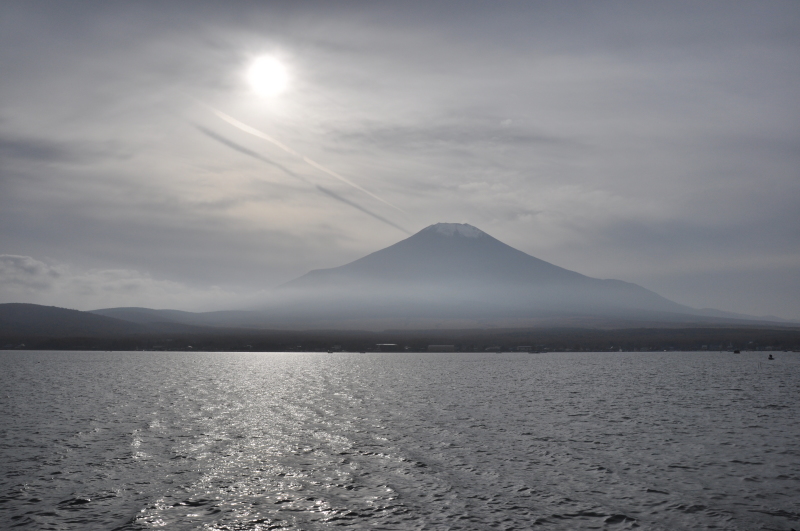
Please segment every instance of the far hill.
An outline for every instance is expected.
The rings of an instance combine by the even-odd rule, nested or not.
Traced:
[[[96,313],[56,307],[22,303],[0,303],[0,337],[5,340],[38,337],[64,338],[69,337],[116,337],[134,335],[172,333],[196,334],[209,330],[209,327],[189,325],[185,323],[153,320],[149,321],[142,320],[138,322],[128,319],[96,314]]]
[[[43,336],[58,337],[89,337],[122,335],[145,332],[147,328],[138,324],[81,311],[55,307],[21,303],[0,304],[0,336],[5,337]]]
[[[193,312],[165,309],[160,310],[137,307],[119,307],[103,309],[92,310],[91,313],[134,323],[144,324],[149,326],[175,324],[204,327],[240,327],[259,328],[263,326],[265,317],[262,313],[251,311],[227,311]]]

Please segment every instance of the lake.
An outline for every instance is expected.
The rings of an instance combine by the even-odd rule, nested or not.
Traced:
[[[800,529],[800,354],[775,352],[771,362],[765,353],[667,352],[655,353],[245,353],[0,351],[0,528],[71,530],[207,529],[226,530],[309,529],[687,529]]]

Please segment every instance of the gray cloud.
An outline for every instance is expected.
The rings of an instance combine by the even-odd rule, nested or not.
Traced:
[[[2,254],[0,258],[0,283],[8,289],[33,290],[47,290],[61,275],[57,270],[44,263],[26,256],[10,255]]]
[[[115,4],[11,1],[0,4],[0,250],[8,255],[51,258],[78,277],[89,271],[139,271],[173,283],[175,306],[203,286],[225,286],[226,293],[261,290],[315,268],[339,265],[397,241],[401,225],[413,231],[438,221],[466,221],[529,253],[587,274],[637,281],[681,302],[743,312],[777,313],[800,319],[800,303],[789,301],[785,284],[757,279],[800,277],[800,265],[791,265],[800,232],[798,161],[800,134],[799,5],[795,2],[543,3],[301,3],[235,4],[212,2]],[[222,134],[198,99],[239,118],[409,212],[400,224],[365,196],[357,199],[324,182],[300,161],[234,130]],[[256,98],[244,83],[243,73],[252,57],[266,53],[278,55],[291,71],[291,90],[273,101]],[[203,135],[186,135],[186,122],[196,124]],[[763,287],[755,291],[742,288],[744,281]]]
[[[55,140],[44,138],[18,136],[0,133],[0,161],[5,166],[13,164],[18,168],[39,163],[50,164],[84,164],[112,158],[123,160],[130,158],[132,154],[127,150],[106,142],[74,142]]]
[[[333,130],[328,133],[339,137],[339,141],[346,143],[354,142],[372,147],[390,148],[396,150],[423,149],[427,150],[440,145],[454,145],[469,149],[473,149],[482,145],[501,145],[509,147],[524,147],[531,148],[543,145],[564,145],[572,147],[581,145],[577,141],[536,132],[515,125],[511,119],[498,119],[493,122],[484,121],[467,123],[448,123],[415,124],[411,126],[361,123],[349,130]]]
[[[195,309],[212,309],[245,301],[249,295],[229,292],[215,286],[200,288],[172,281],[154,279],[148,274],[128,269],[97,269],[76,271],[67,264],[50,265],[28,256],[0,255],[0,303],[21,301],[75,308],[84,310],[125,305],[148,305],[154,307],[168,307],[176,296]]]
[[[68,161],[74,159],[74,155],[60,144],[54,142],[38,139],[9,138],[0,136],[0,157],[6,159],[10,158],[44,162],[61,161]]]

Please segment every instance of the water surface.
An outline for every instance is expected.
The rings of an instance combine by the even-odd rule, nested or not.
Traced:
[[[762,354],[700,353],[406,354],[304,353],[33,352],[0,352],[0,527],[27,529],[204,529],[235,530],[355,528],[360,529],[800,529],[800,356],[779,352],[771,362]]]

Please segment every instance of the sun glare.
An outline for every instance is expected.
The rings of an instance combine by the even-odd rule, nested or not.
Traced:
[[[288,76],[285,68],[279,61],[272,57],[262,57],[254,61],[249,70],[247,75],[249,83],[255,92],[262,96],[276,96],[286,89],[288,82]]]

